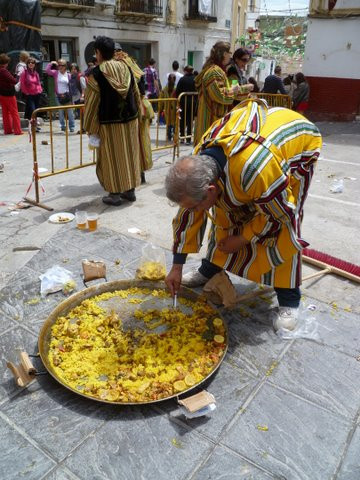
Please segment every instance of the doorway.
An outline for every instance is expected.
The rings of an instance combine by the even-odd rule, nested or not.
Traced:
[[[131,56],[142,69],[145,68],[148,62],[151,57],[151,43],[142,43],[144,44],[138,43],[129,42],[124,42],[120,40],[116,40],[120,43],[123,50]]]

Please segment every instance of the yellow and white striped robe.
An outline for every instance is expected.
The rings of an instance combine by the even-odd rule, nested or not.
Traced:
[[[221,146],[228,160],[217,184],[221,192],[211,214],[211,226],[206,257],[211,262],[235,274],[256,282],[283,288],[295,288],[301,283],[301,250],[309,244],[302,239],[300,231],[304,204],[322,143],[321,136],[316,126],[294,111],[281,108],[268,109],[265,100],[247,100],[231,111],[222,119],[214,123],[202,138],[202,142],[195,148],[195,154],[208,147]],[[174,240],[173,253],[195,253],[200,249],[205,229],[208,212],[180,209],[173,222]],[[233,255],[224,253],[217,248],[219,241],[228,236],[241,234],[249,243]]]
[[[100,146],[98,150],[96,172],[98,178],[105,191],[112,193],[124,192],[140,185],[140,166],[139,131],[138,118],[127,123],[100,124],[98,115],[100,102],[100,88],[94,77],[90,75],[85,94],[85,104],[84,127],[88,134],[96,134],[100,136]],[[124,61],[118,60],[110,60],[102,63],[100,69],[113,88],[125,99],[131,84],[130,70]],[[139,108],[140,102],[140,95],[135,81],[133,88],[136,101]]]

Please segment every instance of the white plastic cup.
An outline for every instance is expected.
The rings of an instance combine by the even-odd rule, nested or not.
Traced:
[[[75,214],[77,228],[83,230],[87,228],[87,212],[85,211],[76,211]]]

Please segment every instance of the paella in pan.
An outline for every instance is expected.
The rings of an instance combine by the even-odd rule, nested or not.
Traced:
[[[187,392],[207,379],[219,366],[227,350],[227,333],[226,326],[216,310],[190,290],[184,289],[178,295],[179,308],[172,308],[172,300],[163,283],[139,281],[118,281],[91,287],[74,295],[58,306],[52,313],[40,333],[39,350],[46,368],[60,383],[78,394],[103,402],[125,404],[136,404],[156,402]]]

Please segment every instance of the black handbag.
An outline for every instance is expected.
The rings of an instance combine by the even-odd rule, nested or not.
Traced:
[[[57,97],[60,104],[63,105],[67,104],[71,102],[71,97],[69,93],[67,92],[63,94],[59,94]]]

